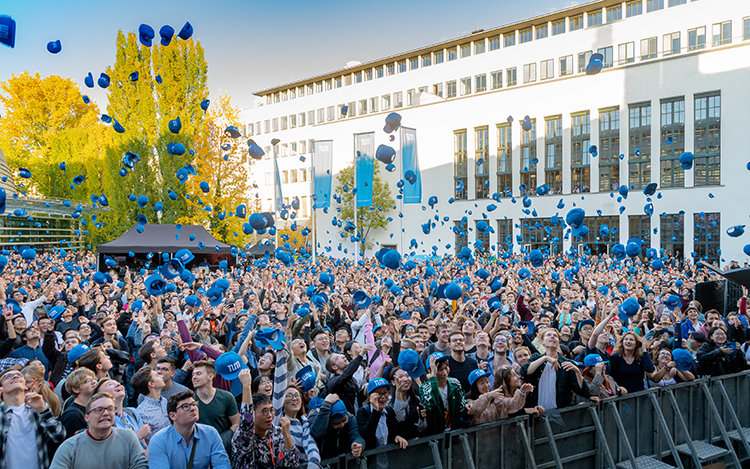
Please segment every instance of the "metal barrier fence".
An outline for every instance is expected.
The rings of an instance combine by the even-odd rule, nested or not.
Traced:
[[[411,440],[406,450],[391,445],[365,451],[361,457],[344,456],[323,461],[322,466],[332,469],[378,469],[382,468],[435,469],[518,469],[522,468],[543,469],[655,468],[698,468],[710,463],[722,461],[728,466],[739,468],[742,462],[750,461],[750,371],[736,374],[647,390],[601,401],[598,405],[587,403],[546,412],[541,418],[518,417],[442,434]]]

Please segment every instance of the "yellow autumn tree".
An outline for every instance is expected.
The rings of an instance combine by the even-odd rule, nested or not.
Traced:
[[[79,201],[87,201],[91,193],[101,194],[101,185],[104,153],[112,135],[107,132],[107,126],[101,121],[98,107],[93,103],[86,104],[79,88],[72,80],[55,75],[42,78],[38,72],[33,75],[25,72],[0,83],[0,105],[5,108],[5,113],[0,120],[0,145],[14,174],[19,167],[27,168],[32,172],[32,179],[14,179],[28,195],[64,198]],[[83,184],[70,187],[77,175],[84,175],[87,179]],[[67,169],[63,172],[59,167],[64,161]]]
[[[193,165],[197,173],[184,184],[189,206],[189,215],[181,218],[178,223],[203,225],[218,239],[229,244],[240,246],[245,244],[247,237],[243,234],[242,224],[248,220],[235,217],[236,208],[241,204],[246,204],[248,216],[252,211],[256,201],[248,199],[249,190],[247,152],[247,143],[241,138],[232,139],[225,131],[228,126],[233,125],[240,128],[240,110],[232,105],[230,98],[226,93],[213,100],[205,118],[206,129],[204,142],[196,142],[196,147],[204,149],[202,153],[196,153]]]

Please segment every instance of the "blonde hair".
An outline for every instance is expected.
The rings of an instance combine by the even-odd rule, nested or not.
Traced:
[[[93,378],[97,378],[94,372],[88,368],[83,367],[79,367],[79,368],[70,373],[66,379],[65,384],[65,388],[68,393],[74,396],[78,396],[79,392],[74,391],[74,388],[80,388],[88,379]]]
[[[616,353],[622,357],[624,357],[625,352],[623,344],[624,338],[629,335],[633,336],[636,342],[636,346],[633,352],[634,358],[639,359],[643,354],[643,343],[641,339],[635,332],[631,331],[627,331],[618,339],[614,349],[614,353]]]
[[[42,397],[55,417],[59,417],[61,410],[60,402],[58,398],[54,393],[44,378],[44,369],[41,367],[32,365],[26,367],[21,370],[21,373],[25,376],[29,375],[35,380],[40,382],[41,384],[38,392]]]

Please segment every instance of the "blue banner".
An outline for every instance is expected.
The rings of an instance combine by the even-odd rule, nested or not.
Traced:
[[[404,178],[403,195],[403,203],[408,204],[421,203],[422,190],[421,177],[418,160],[416,130],[404,127],[401,127],[401,134],[400,132],[401,144],[402,174]],[[413,184],[409,182],[406,176],[408,171],[412,171],[416,179]]]
[[[326,140],[324,141],[314,141],[312,159],[313,187],[313,209],[321,209],[330,207],[332,180],[332,140]]]
[[[281,180],[276,157],[277,155],[276,146],[274,146],[274,166],[275,176],[274,192],[275,204],[274,209],[277,214],[282,210],[283,202],[283,197],[282,193]]]
[[[370,133],[355,134],[355,155],[354,159],[356,168],[356,186],[357,207],[371,207],[373,203],[374,158],[374,132]]]

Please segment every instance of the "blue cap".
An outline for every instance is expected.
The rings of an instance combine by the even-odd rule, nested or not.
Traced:
[[[456,300],[460,299],[463,295],[463,291],[460,285],[454,282],[452,282],[445,286],[443,293],[446,298],[452,300]]]
[[[168,154],[172,155],[176,155],[178,156],[183,155],[186,151],[186,150],[185,146],[181,143],[169,143],[167,146],[167,150]]]
[[[442,361],[447,361],[450,357],[450,355],[442,353],[443,352],[434,352],[428,356],[427,362],[428,366],[433,357],[435,357],[435,362],[436,364]]]
[[[154,39],[155,35],[154,29],[150,26],[146,24],[141,24],[138,31],[139,33],[139,40],[141,44],[147,47],[152,47],[152,40]]]
[[[688,170],[692,169],[694,157],[693,153],[689,152],[685,152],[680,155],[679,159],[681,166],[683,170]]]
[[[217,358],[214,364],[217,373],[223,378],[228,381],[236,379],[239,375],[241,371],[248,368],[244,363],[240,356],[235,352],[224,352]]]
[[[737,226],[730,227],[727,231],[727,235],[731,237],[738,237],[744,234],[744,229],[745,225],[735,225]]]
[[[484,377],[489,377],[492,373],[488,371],[480,369],[475,369],[470,373],[468,378],[470,385],[472,385],[473,386],[475,382]]]
[[[424,375],[426,371],[424,365],[420,359],[419,354],[414,350],[410,349],[406,349],[401,351],[398,357],[398,363],[401,368],[402,369],[407,372],[412,379],[416,379]]]
[[[529,260],[531,263],[533,267],[541,267],[543,264],[544,260],[543,255],[540,251],[535,249],[535,250],[530,251],[529,256]]]
[[[295,378],[300,381],[300,387],[303,392],[307,392],[311,390],[315,385],[316,381],[316,376],[313,371],[311,365],[307,365],[302,368],[295,374]]]
[[[170,43],[174,35],[174,30],[170,25],[165,25],[160,28],[159,33],[161,37],[161,46],[168,46]]]
[[[361,308],[367,308],[371,303],[371,298],[362,290],[358,290],[352,295],[352,299],[355,304]]]
[[[185,302],[188,306],[193,307],[197,307],[200,303],[200,301],[196,295],[190,295],[185,298]]]
[[[257,346],[263,349],[270,346],[273,350],[280,350],[284,348],[285,341],[284,334],[279,329],[273,328],[263,328],[256,332],[254,337]]]
[[[190,38],[193,34],[193,29],[192,25],[188,22],[187,21],[178,34],[178,37],[184,40],[186,40]]]
[[[165,281],[159,273],[155,273],[149,277],[145,280],[145,284],[147,291],[149,295],[158,296],[163,294],[165,289]]]
[[[0,44],[3,44],[13,49],[15,45],[15,40],[16,24],[15,20],[11,17],[6,15],[0,15]]]
[[[383,163],[387,165],[393,163],[395,156],[395,151],[392,147],[382,144],[377,147],[376,153],[376,158]]]
[[[570,210],[566,216],[566,222],[571,228],[572,232],[574,236],[578,236],[582,229],[585,216],[585,211],[581,208],[575,208]]]
[[[347,416],[347,411],[345,406],[341,400],[337,400],[331,407],[330,416],[329,420],[335,422],[339,421],[343,419]]]
[[[48,52],[55,54],[59,53],[62,49],[61,42],[60,40],[54,40],[56,41],[52,41],[48,42],[47,47]]]
[[[390,133],[398,129],[400,126],[402,118],[398,113],[393,112],[386,116],[385,123],[384,132]]]
[[[390,388],[391,385],[382,377],[377,377],[370,380],[367,387],[367,393],[368,395],[378,389],[386,387],[386,388]]]
[[[72,364],[76,362],[83,354],[89,350],[88,346],[84,344],[79,344],[74,347],[68,352],[67,356],[68,362]]]
[[[591,353],[587,355],[586,355],[583,362],[586,367],[589,367],[594,366],[599,363],[608,363],[608,361],[605,362],[599,354],[595,353]]]
[[[130,306],[131,311],[142,311],[143,309],[143,300],[134,300],[133,302]]]
[[[48,313],[48,317],[53,320],[55,320],[63,314],[63,313],[66,309],[66,307],[61,305],[58,305],[51,308]]]
[[[693,358],[690,352],[681,348],[679,348],[672,351],[673,360],[676,365],[678,370],[683,371],[690,371],[693,367]]]

